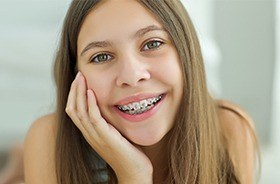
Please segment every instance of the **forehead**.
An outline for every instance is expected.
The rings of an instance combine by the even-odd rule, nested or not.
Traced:
[[[98,39],[102,40],[107,39],[113,40],[119,38],[123,38],[130,35],[134,33],[141,28],[146,27],[151,25],[155,25],[159,27],[162,27],[160,23],[156,19],[154,15],[141,4],[135,0],[104,0],[99,4],[91,10],[91,11],[86,17],[81,28],[78,40],[81,43],[90,38]]]

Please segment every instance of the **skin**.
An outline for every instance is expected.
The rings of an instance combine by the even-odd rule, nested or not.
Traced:
[[[155,144],[171,129],[182,94],[182,75],[179,63],[178,55],[167,34],[164,30],[153,30],[150,28],[140,35],[134,36],[144,29],[152,26],[162,29],[161,24],[143,7],[138,2],[129,0],[123,0],[119,1],[105,1],[87,16],[82,26],[78,39],[78,68],[86,79],[87,88],[93,90],[96,96],[99,108],[103,117],[111,124],[115,127],[127,138],[136,144],[148,146]],[[120,100],[126,97],[144,93],[167,93],[167,97],[164,105],[156,115],[142,122],[137,123],[133,123],[120,117],[112,108]],[[111,45],[103,48],[95,47],[90,49],[82,55],[80,54],[89,43],[98,41],[107,41]],[[98,54],[108,54],[105,56],[110,57],[106,62],[96,63],[89,61]],[[147,44],[162,44],[150,50]],[[142,20],[140,22],[134,20]]]
[[[120,0],[122,1],[105,1],[91,12],[87,16],[81,28],[78,38],[78,66],[79,72],[70,90],[66,111],[76,125],[81,131],[88,142],[115,171],[119,181],[130,183],[139,181],[144,182],[143,178],[147,179],[147,183],[159,181],[164,178],[165,171],[164,166],[167,159],[164,151],[165,137],[174,124],[174,120],[182,95],[183,80],[177,52],[169,37],[155,17],[136,1]],[[160,108],[152,117],[136,123],[123,118],[115,112],[114,107],[119,101],[127,97],[148,93],[157,94],[167,94]],[[87,47],[91,42],[106,42],[105,46]]]
[[[167,34],[163,30],[149,31],[137,37],[132,36],[138,31],[151,25],[162,28],[159,22],[148,11],[135,1],[129,0],[108,1],[104,0],[91,12],[87,16],[81,28],[78,39],[77,61],[79,73],[72,84],[67,103],[66,111],[88,142],[98,153],[115,171],[120,183],[155,183],[164,183],[166,162],[165,147],[169,131],[172,127],[182,94],[182,75],[179,65],[178,55]],[[27,135],[25,142],[24,158],[25,182],[31,184],[42,183],[56,183],[55,172],[55,158],[54,153],[57,127],[56,114],[52,114],[41,118],[34,122]],[[253,161],[252,157],[254,149],[250,133],[245,125],[247,120],[236,114],[223,109],[218,112],[219,117],[224,131],[229,137],[230,156],[234,160],[235,166],[242,174],[244,183],[252,183]],[[161,109],[153,116],[139,123],[131,123],[119,117],[112,109],[112,105],[125,97],[145,92],[154,93],[167,93],[167,97]],[[110,46],[99,48],[92,48],[81,54],[86,46],[93,41],[110,41]],[[98,64],[90,62],[92,58],[101,53],[109,54],[111,56],[108,62]],[[147,45],[147,42],[155,39],[164,43],[155,49],[142,51]]]

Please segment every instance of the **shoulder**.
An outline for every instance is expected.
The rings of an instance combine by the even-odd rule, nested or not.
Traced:
[[[231,138],[235,138],[230,140],[235,141],[240,141],[240,139],[244,139],[248,141],[250,140],[250,137],[255,135],[254,130],[254,126],[252,118],[249,115],[246,111],[239,106],[230,102],[223,100],[219,100],[217,101],[218,113],[218,117],[221,123],[222,128],[224,135],[227,139]]]
[[[48,114],[39,118],[33,122],[30,128],[29,127],[28,135],[31,134],[31,135],[35,134],[39,136],[46,136],[50,138],[55,138],[52,136],[56,135],[56,129],[57,121],[56,114],[54,113],[50,114]]]
[[[40,183],[43,181],[47,183],[55,183],[55,166],[54,162],[56,134],[57,125],[56,114],[50,114],[42,117],[33,122],[26,136],[24,144],[24,162],[25,182],[30,184],[35,183]]]
[[[254,129],[254,126],[252,118],[249,115],[246,111],[239,106],[231,102],[224,100],[218,100],[216,101],[218,108],[218,113],[219,117],[224,119],[227,120],[235,120],[239,119],[242,123],[239,125],[247,126],[250,128]],[[238,125],[238,123],[235,124]]]
[[[218,116],[221,123],[222,130],[223,134],[226,139],[228,153],[239,176],[241,177],[242,183],[253,183],[254,173],[254,168],[255,158],[257,150],[257,142],[253,122],[251,118],[246,111],[237,105],[227,101],[221,100],[217,100],[218,112]]]

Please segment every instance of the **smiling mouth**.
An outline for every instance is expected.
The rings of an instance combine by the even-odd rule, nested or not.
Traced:
[[[161,95],[143,100],[139,101],[140,102],[135,102],[124,105],[117,105],[116,107],[121,111],[124,113],[131,115],[136,115],[144,113],[148,111],[154,107],[155,105],[161,101],[164,95],[165,94],[161,94]]]

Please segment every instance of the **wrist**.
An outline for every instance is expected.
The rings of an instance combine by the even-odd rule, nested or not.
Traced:
[[[141,174],[140,176],[140,174],[136,176],[128,176],[120,175],[122,176],[117,176],[118,182],[120,184],[153,184],[153,180],[152,173],[148,173],[150,174]]]
[[[118,180],[118,184],[153,184],[153,182],[152,178],[148,179],[146,178],[148,177],[144,177],[142,178],[134,179]]]

